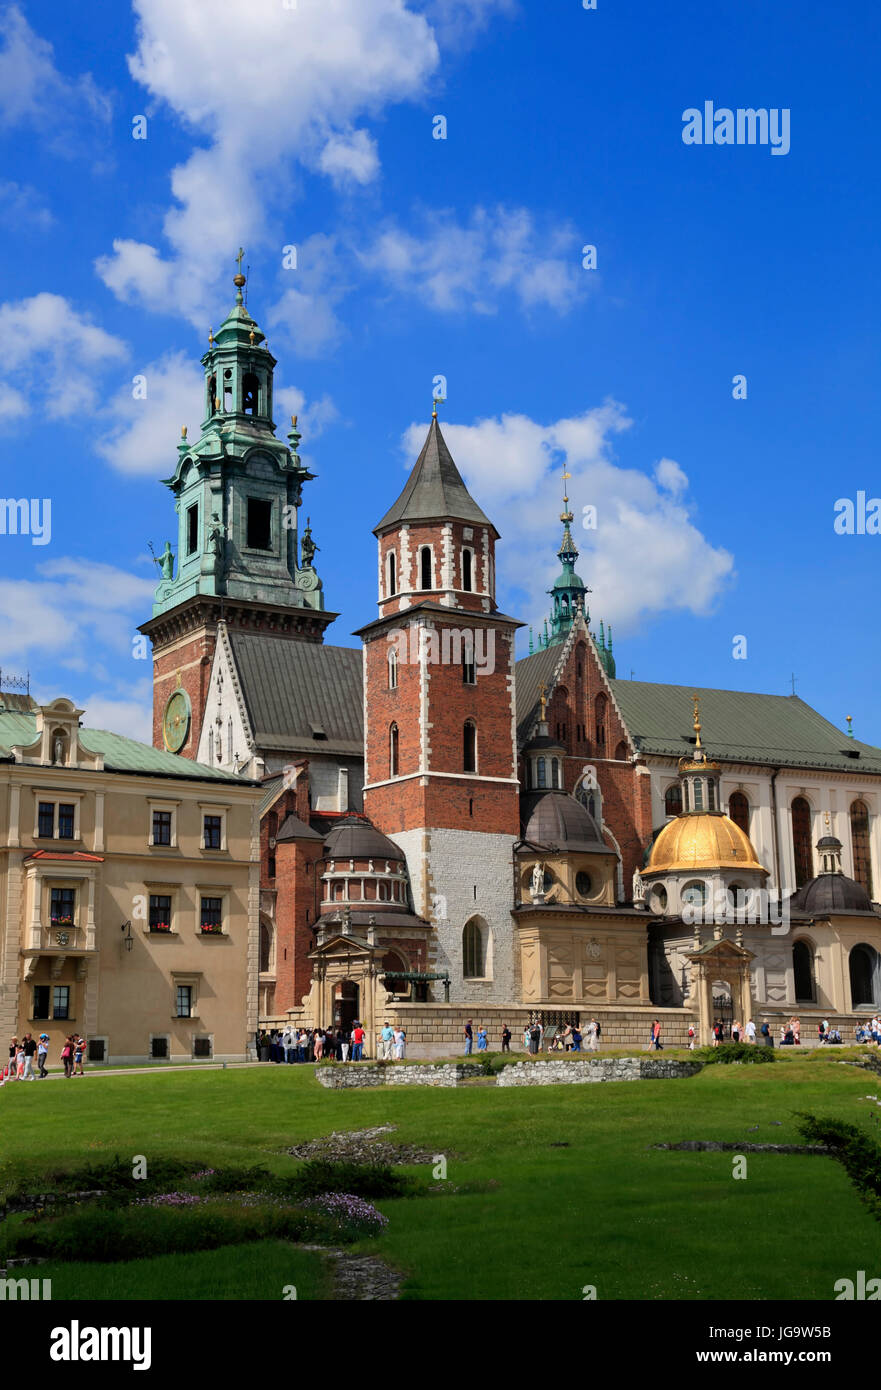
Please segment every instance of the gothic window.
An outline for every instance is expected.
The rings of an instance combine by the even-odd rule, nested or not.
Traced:
[[[272,549],[271,536],[272,506],[271,501],[250,496],[247,500],[247,529],[246,544],[249,549],[268,551]]]
[[[749,835],[750,817],[749,802],[745,794],[739,791],[735,791],[730,795],[728,813],[730,818],[745,834]]]
[[[259,382],[256,374],[249,372],[244,375],[242,381],[243,403],[243,410],[245,414],[255,415],[259,414]]]
[[[387,586],[387,596],[393,596],[397,593],[396,570],[396,556],[394,551],[389,551],[387,558],[387,575],[388,579]]]
[[[476,684],[475,648],[474,647],[473,634],[469,632],[464,635],[471,640],[463,640],[462,669],[462,678],[464,684],[472,685]]]
[[[594,705],[595,711],[596,737],[597,750],[604,755],[606,740],[606,708],[607,702],[605,694],[601,693],[596,696]]]
[[[472,918],[466,924],[463,930],[463,977],[468,978],[484,978],[486,971],[486,945],[485,936],[479,920]]]
[[[795,867],[796,887],[799,888],[813,877],[813,872],[811,807],[804,797],[795,797],[791,806],[793,846]]]
[[[464,725],[463,734],[463,771],[468,772],[476,772],[477,760],[477,732],[475,723],[471,720],[467,720]]]
[[[664,798],[665,814],[670,817],[676,817],[681,813],[683,808],[682,799],[682,785],[677,781],[665,790]]]
[[[394,777],[398,775],[399,737],[397,723],[392,723],[390,727],[389,736],[389,776]]]
[[[389,654],[388,659],[388,681],[389,689],[396,689],[398,684],[398,655],[396,651],[392,650]]]
[[[187,508],[186,516],[187,520],[187,555],[193,555],[198,549],[198,504],[193,504]]]
[[[433,588],[432,579],[432,556],[430,546],[423,546],[420,551],[420,586],[422,590],[429,590]]]
[[[795,999],[800,1002],[816,1002],[816,986],[813,951],[806,941],[796,941],[792,948],[792,960],[793,966]]]
[[[867,891],[871,900],[873,894],[873,889],[869,835],[869,815],[867,805],[861,800],[855,800],[850,807],[850,819],[854,873],[854,877]]]
[[[619,761],[626,761],[628,756],[627,745],[625,741],[620,741],[616,749],[615,759]]]
[[[462,553],[462,589],[469,592],[473,589],[472,568],[472,551],[469,549],[464,549]]]

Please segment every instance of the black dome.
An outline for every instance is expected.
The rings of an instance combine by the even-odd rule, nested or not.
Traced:
[[[814,915],[829,913],[853,911],[873,911],[868,891],[858,882],[841,874],[823,874],[811,880],[795,892],[789,900],[789,906],[796,910]]]
[[[558,846],[562,849],[573,851],[609,851],[601,836],[598,826],[586,807],[563,791],[549,791],[525,800],[523,817],[524,823],[523,838],[536,844],[547,846]]]
[[[370,820],[358,813],[350,813],[329,832],[325,841],[325,852],[330,859],[385,859],[403,862],[406,858],[400,847],[376,829]]]

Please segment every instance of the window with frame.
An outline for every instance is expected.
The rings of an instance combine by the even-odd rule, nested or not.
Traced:
[[[422,590],[430,590],[433,588],[432,577],[432,554],[429,546],[422,546],[420,553],[420,586]]]
[[[64,985],[57,985],[53,987],[53,1019],[69,1019],[70,1015],[70,986]]]
[[[393,650],[389,652],[388,661],[388,689],[396,689],[398,684],[398,653]]]
[[[76,890],[72,888],[60,887],[51,887],[50,892],[50,921],[53,928],[73,927],[74,919],[76,899]]]
[[[607,702],[604,694],[600,693],[596,697],[594,705],[596,730],[596,742],[598,749],[604,749],[606,742],[606,728],[605,724],[606,716],[606,706]]]
[[[467,720],[464,725],[463,732],[463,772],[476,772],[477,756],[477,733],[476,726],[472,720]]]
[[[167,1036],[155,1036],[151,1038],[151,1057],[154,1059],[166,1059],[168,1056],[168,1040]]]
[[[469,592],[473,590],[473,580],[472,565],[473,559],[472,550],[465,548],[462,553],[462,589]]]
[[[868,807],[862,800],[856,800],[850,806],[850,820],[854,873],[855,880],[863,885],[871,899],[873,895],[873,887],[870,846],[870,827]]]
[[[396,559],[396,555],[394,551],[389,551],[387,558],[387,597],[394,596],[397,592]]]
[[[222,917],[223,901],[221,897],[207,896],[201,896],[200,925],[202,930],[208,934],[220,934],[222,930]]]
[[[75,834],[75,804],[60,803],[58,807],[58,829],[57,834],[59,839],[73,839]]]
[[[804,797],[795,797],[791,805],[792,833],[796,883],[797,888],[801,887],[813,877],[813,858],[811,841],[812,835],[812,818],[810,805]]]
[[[91,1062],[104,1062],[106,1059],[106,1047],[104,1038],[93,1038],[88,1040],[87,1049],[87,1059]]]
[[[180,1018],[187,1018],[192,1016],[193,1004],[193,986],[189,985],[176,985],[176,1016]]]
[[[198,504],[193,504],[187,508],[186,516],[187,524],[187,554],[191,555],[197,552],[198,548]]]
[[[398,764],[399,744],[398,727],[396,723],[392,723],[389,732],[389,776],[394,777],[398,775]]]
[[[744,792],[736,791],[729,796],[728,812],[729,817],[744,833],[749,834],[749,802]]]
[[[666,789],[664,796],[664,806],[666,815],[672,817],[678,816],[683,809],[682,786],[678,781]]]
[[[171,932],[171,920],[172,900],[170,895],[158,894],[151,894],[149,904],[149,928],[151,932]]]
[[[193,1056],[196,1058],[210,1058],[212,1055],[211,1037],[199,1037],[194,1039],[193,1044]]]
[[[152,844],[162,846],[172,846],[172,811],[154,809],[152,813]]]
[[[473,635],[470,631],[465,634],[463,642],[462,667],[462,679],[464,684],[471,685],[476,685],[475,647]]]
[[[222,836],[223,820],[222,816],[213,814],[205,814],[203,818],[203,838],[204,848],[218,850],[222,848]]]
[[[48,1020],[50,1015],[50,985],[35,985],[33,990],[32,1019],[37,1020]]]
[[[55,820],[55,803],[40,802],[38,806],[38,836],[42,838],[54,838]]]
[[[463,977],[468,978],[483,978],[485,974],[485,946],[483,933],[478,922],[472,919],[465,926],[463,930]]]

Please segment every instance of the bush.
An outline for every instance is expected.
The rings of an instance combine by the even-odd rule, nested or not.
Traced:
[[[707,1064],[732,1064],[736,1063],[759,1064],[772,1063],[777,1060],[774,1050],[768,1047],[755,1044],[739,1043],[724,1043],[717,1047],[710,1046],[695,1050],[691,1055],[694,1059]]]
[[[881,1219],[881,1148],[875,1140],[857,1127],[847,1122],[822,1118],[804,1113],[798,1117],[797,1126],[800,1133],[810,1141],[827,1145],[833,1152],[834,1157],[840,1161],[862,1197],[877,1219]]]
[[[309,1199],[304,1205],[319,1212],[335,1223],[340,1238],[354,1240],[360,1237],[378,1235],[388,1223],[388,1219],[374,1207],[360,1197],[350,1193],[335,1192],[317,1195]]]
[[[322,1159],[306,1161],[292,1176],[281,1181],[287,1194],[300,1198],[332,1193],[343,1193],[362,1198],[393,1198],[409,1195],[415,1190],[416,1181],[408,1175],[397,1173],[387,1164],[373,1163],[339,1162]]]

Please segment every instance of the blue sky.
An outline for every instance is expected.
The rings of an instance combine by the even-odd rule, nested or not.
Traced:
[[[282,402],[301,416],[303,454],[320,477],[306,491],[328,607],[342,612],[328,638],[343,645],[375,612],[375,523],[397,495],[426,430],[435,375],[448,378],[443,430],[468,484],[499,529],[500,605],[538,625],[557,566],[561,470],[568,465],[573,508],[598,507],[597,530],[576,530],[593,619],[613,622],[619,676],[788,694],[793,671],[798,693],[839,725],[852,713],[857,736],[881,744],[876,616],[878,536],[835,533],[835,501],[878,494],[877,64],[881,23],[875,6],[749,2],[727,7],[562,0],[255,0],[246,8],[230,0],[138,0],[134,7],[21,5],[0,10],[0,218],[5,274],[0,306],[5,407],[0,416],[5,496],[52,498],[51,542],[0,535],[0,669],[29,672],[38,698],[67,694],[87,707],[87,722],[149,738],[150,670],[130,654],[155,581],[148,549],[175,535],[170,495],[158,481],[172,471],[181,424],[199,428],[200,353],[231,304],[234,251],[245,245],[250,309],[270,339]],[[788,108],[792,148],[779,157],[767,146],[684,145],[682,113],[711,99],[717,107]],[[131,399],[133,375],[146,376],[147,401]],[[597,269],[582,269],[583,245],[597,246]],[[297,270],[282,268],[284,246],[297,246]],[[134,116],[147,116],[147,139],[132,139]],[[743,373],[748,398],[734,401],[732,378]],[[447,139],[432,138],[434,116],[446,116]],[[747,637],[747,659],[733,659],[735,637]]]

